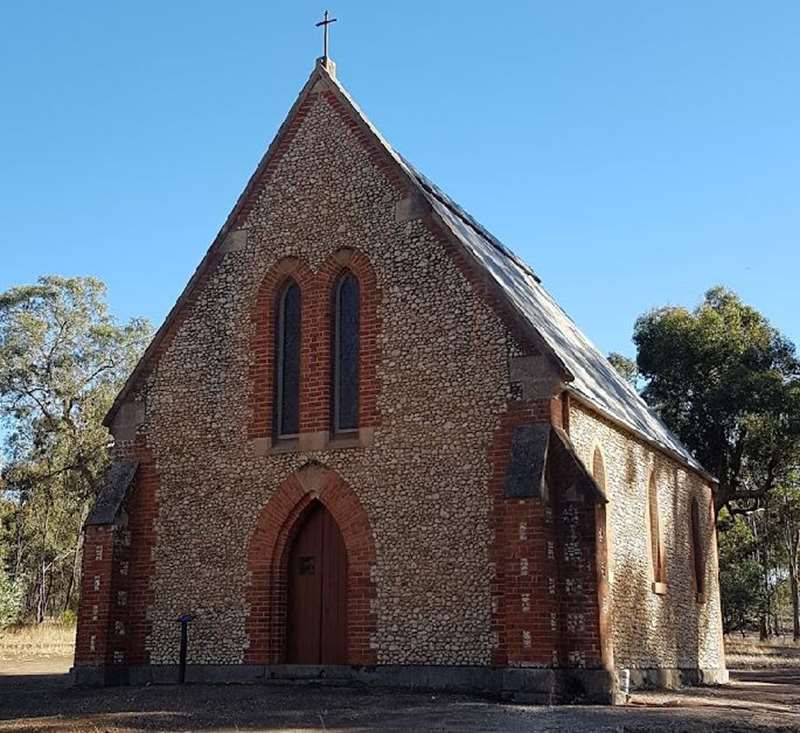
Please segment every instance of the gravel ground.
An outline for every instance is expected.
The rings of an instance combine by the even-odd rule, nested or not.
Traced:
[[[625,707],[569,706],[551,708],[504,704],[459,695],[407,693],[313,685],[225,686],[195,685],[84,689],[70,687],[64,675],[48,674],[40,661],[33,667],[3,665],[0,669],[0,731],[126,731],[149,730],[172,731],[250,731],[261,730],[288,731],[524,731],[614,731],[800,731],[800,670],[765,670],[735,673],[733,683],[723,688],[695,688],[674,692],[638,693]],[[61,669],[66,660],[56,660],[49,669]]]

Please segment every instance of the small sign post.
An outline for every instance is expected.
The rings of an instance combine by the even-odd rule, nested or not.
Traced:
[[[179,658],[179,684],[184,684],[186,676],[187,651],[188,647],[188,625],[195,617],[190,614],[183,614],[177,618],[181,625],[181,634]]]

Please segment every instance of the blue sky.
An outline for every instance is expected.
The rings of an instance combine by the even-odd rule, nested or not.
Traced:
[[[694,306],[711,285],[726,284],[764,312],[778,328],[800,344],[800,41],[800,2],[513,2],[407,2],[336,2],[331,51],[343,83],[394,146],[531,264],[557,299],[603,351],[633,352],[630,336],[636,315],[665,303]],[[159,324],[212,240],[321,53],[321,36],[313,26],[325,7],[311,2],[92,2],[5,2],[0,10],[0,70],[4,107],[0,120],[0,290],[47,273],[94,275],[108,282],[112,309],[122,318],[143,314]]]

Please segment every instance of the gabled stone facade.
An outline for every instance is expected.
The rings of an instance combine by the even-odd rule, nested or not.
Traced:
[[[569,396],[564,371],[455,241],[334,80],[330,63],[321,60],[224,228],[109,415],[118,460],[139,462],[114,519],[87,526],[75,676],[85,681],[173,679],[179,656],[180,614],[192,613],[188,659],[193,678],[255,679],[296,675],[286,658],[287,554],[308,503],[317,499],[334,517],[347,549],[347,669],[326,670],[380,683],[496,691],[543,701],[572,698],[615,700],[615,668],[642,668],[641,679],[669,682],[677,675],[724,678],[713,524],[708,520],[708,596],[699,601],[691,594],[687,496],[710,497],[710,480]],[[360,281],[359,430],[345,437],[330,435],[331,286],[345,268]],[[300,433],[287,442],[274,436],[275,306],[278,289],[291,276],[302,289]],[[654,596],[647,571],[644,475],[652,464],[664,479],[661,498],[670,577],[666,594]],[[506,485],[522,427],[540,425],[539,474],[529,495],[508,497]],[[591,452],[600,445],[608,476],[591,476]]]

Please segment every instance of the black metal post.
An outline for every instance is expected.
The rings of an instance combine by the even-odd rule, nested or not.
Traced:
[[[193,616],[189,614],[184,614],[177,619],[181,624],[181,634],[179,658],[179,683],[184,685],[186,677],[186,669],[188,645],[188,623],[193,620]]]

